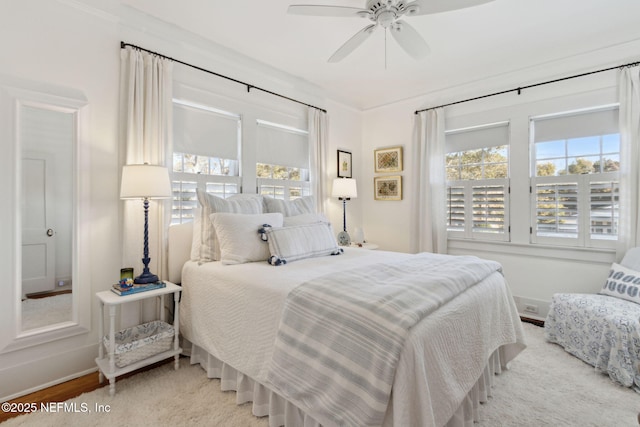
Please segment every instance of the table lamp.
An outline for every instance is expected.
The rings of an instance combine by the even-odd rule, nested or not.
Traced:
[[[351,241],[350,237],[347,231],[346,222],[346,201],[357,197],[357,191],[356,180],[351,178],[337,178],[333,180],[332,197],[336,197],[343,202],[343,230],[338,234],[337,238],[339,245],[346,246],[350,245]]]
[[[165,167],[146,164],[128,165],[123,166],[120,199],[142,199],[144,202],[144,256],[142,260],[144,267],[142,274],[134,278],[134,284],[145,284],[159,282],[158,276],[150,272],[148,267],[150,260],[149,256],[148,237],[148,221],[149,199],[165,199],[170,198],[172,194],[168,170]]]

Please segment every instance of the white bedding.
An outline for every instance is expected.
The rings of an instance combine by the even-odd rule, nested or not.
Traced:
[[[392,389],[392,400],[384,425],[405,426],[409,425],[444,426],[460,406],[483,373],[492,354],[500,348],[501,364],[505,365],[524,348],[523,332],[515,305],[501,273],[494,273],[478,285],[468,290],[427,317],[413,328],[403,348]],[[287,293],[299,284],[326,274],[339,274],[343,270],[380,262],[407,259],[407,254],[346,248],[344,255],[301,260],[277,267],[262,262],[237,265],[223,265],[217,262],[201,264],[190,262],[185,264],[182,274],[181,331],[186,338],[212,355],[261,384],[266,384],[278,324]]]

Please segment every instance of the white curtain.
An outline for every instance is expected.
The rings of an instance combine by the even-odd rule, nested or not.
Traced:
[[[128,47],[121,50],[121,99],[121,132],[125,155],[122,164],[141,164],[146,163],[170,167],[172,151],[171,143],[172,111],[172,62],[150,54]],[[150,271],[163,279],[167,279],[167,235],[170,218],[171,201],[151,200],[149,208],[149,239]],[[142,262],[144,243],[144,213],[142,201],[125,200],[123,211],[123,244],[122,257],[123,267],[134,267],[136,276],[142,273],[143,266]]]
[[[446,196],[446,181],[444,156],[445,130],[444,111],[442,107],[421,112],[415,115],[414,123],[413,178],[412,200],[411,229],[413,230],[411,246],[413,252],[447,253],[447,240],[445,216]]]
[[[309,149],[310,161],[310,175],[311,191],[315,198],[316,208],[318,212],[326,214],[327,210],[327,202],[328,194],[326,190],[326,181],[327,177],[326,164],[326,149],[328,142],[328,120],[326,112],[310,107],[308,111]]]
[[[620,184],[619,219],[617,257],[618,261],[622,258],[628,249],[640,245],[640,200],[639,196],[640,186],[640,66],[622,68],[619,72],[619,94],[620,110],[619,114],[620,136]]]

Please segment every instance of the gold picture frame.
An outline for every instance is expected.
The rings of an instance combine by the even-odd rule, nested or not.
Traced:
[[[374,150],[375,173],[398,172],[403,171],[403,150],[401,146],[384,148]]]
[[[398,175],[396,176],[386,176],[374,177],[374,200],[391,201],[397,201],[402,200],[402,176]]]

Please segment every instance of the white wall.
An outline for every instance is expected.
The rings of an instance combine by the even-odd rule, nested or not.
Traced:
[[[87,226],[91,238],[90,279],[87,283],[74,283],[74,287],[90,287],[90,300],[84,302],[91,307],[91,329],[88,333],[23,349],[0,354],[0,400],[12,398],[95,370],[94,358],[98,355],[98,306],[94,293],[108,289],[118,277],[121,266],[120,211],[119,189],[120,169],[123,157],[118,128],[120,40],[147,48],[306,102],[328,109],[332,126],[330,134],[329,167],[335,169],[325,178],[328,190],[335,175],[336,148],[354,152],[354,158],[360,155],[362,114],[345,106],[325,100],[320,91],[306,82],[268,67],[190,34],[149,19],[115,0],[28,0],[3,3],[0,18],[0,74],[74,89],[83,93],[88,100],[89,119],[86,143],[90,152],[90,163],[82,174],[91,181],[91,198],[82,202],[88,204],[91,212],[91,222]],[[254,91],[247,95],[245,87],[227,85],[222,94],[238,93],[261,104],[280,102]],[[356,201],[348,207],[352,226],[360,225],[360,208]],[[336,201],[330,201],[330,218],[341,224],[341,212]],[[0,257],[9,257],[14,248],[6,242],[0,240]],[[6,222],[0,224],[0,235],[11,235]],[[14,284],[4,280],[0,286],[5,292]],[[0,184],[2,195],[7,190],[6,185]],[[355,167],[356,178],[360,172]]]
[[[410,179],[413,118],[413,110],[524,84],[622,62],[640,50],[638,46],[623,46],[521,72],[517,75],[501,76],[468,86],[449,89],[364,112],[325,99],[320,91],[304,82],[198,38],[145,18],[116,0],[23,0],[3,3],[0,19],[0,74],[72,88],[83,92],[89,102],[89,125],[87,143],[90,147],[90,170],[86,171],[91,183],[90,209],[93,217],[88,227],[93,244],[90,255],[90,281],[73,285],[91,288],[91,294],[108,288],[119,275],[121,242],[118,230],[121,203],[117,195],[122,155],[118,135],[119,44],[121,40],[142,46],[322,107],[329,111],[330,128],[326,184],[329,191],[336,172],[336,149],[353,152],[353,177],[357,179],[359,197],[347,204],[348,231],[361,226],[368,241],[379,244],[382,250],[408,251],[410,236],[409,221],[413,183]],[[473,253],[501,261],[513,292],[519,301],[531,300],[545,304],[554,291],[596,291],[613,257],[610,252],[570,251],[545,247],[533,250],[525,240],[508,245],[452,243],[450,253]],[[0,396],[2,400],[70,378],[95,369],[93,361],[97,354],[97,301],[93,298],[85,303],[91,306],[92,328],[89,333],[0,355]],[[399,202],[373,201],[373,149],[402,145],[405,153],[404,200]],[[447,113],[452,120],[487,110],[496,111],[534,98],[505,97],[481,103],[467,104]],[[524,95],[553,98],[560,87],[577,94],[591,89],[571,83],[565,86],[549,86]],[[338,200],[330,200],[328,213],[336,231],[342,227],[342,206]],[[9,255],[13,248],[0,241],[0,258]],[[611,88],[610,79],[596,87]],[[3,291],[14,284],[3,281]],[[11,230],[1,229],[0,236]]]
[[[410,238],[412,231],[409,227],[411,192],[415,189],[411,177],[413,166],[411,160],[414,111],[477,96],[629,62],[637,59],[638,46],[629,45],[601,51],[585,56],[526,70],[516,74],[500,76],[464,87],[457,87],[378,108],[365,111],[363,125],[363,155],[367,196],[362,205],[364,227],[371,240],[384,249],[410,252]],[[552,295],[557,292],[596,292],[601,288],[611,263],[615,257],[614,251],[571,249],[529,244],[529,180],[520,178],[511,180],[511,208],[512,230],[510,243],[482,243],[460,240],[449,240],[449,254],[472,254],[502,262],[506,276],[521,313],[532,317],[545,318]],[[615,102],[617,98],[615,70],[604,73],[524,90],[521,95],[511,93],[445,108],[447,129],[509,120],[511,135],[511,170],[528,170],[528,115],[565,111]],[[374,149],[395,145],[404,146],[405,166],[403,173],[404,200],[400,202],[375,201],[372,194],[373,154]],[[522,312],[525,304],[537,305],[540,312],[536,315]]]

